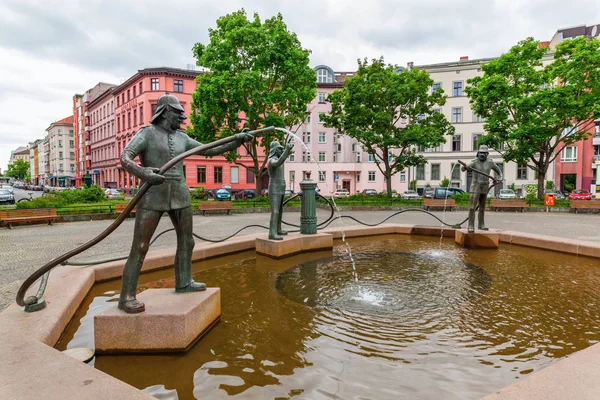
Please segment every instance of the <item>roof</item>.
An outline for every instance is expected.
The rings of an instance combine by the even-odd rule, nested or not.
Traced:
[[[19,147],[13,151],[13,155],[21,154],[25,154],[29,155],[29,148],[26,146],[21,146]]]
[[[424,69],[431,68],[455,67],[461,66],[472,65],[478,65],[482,63],[488,62],[497,58],[496,56],[491,58],[485,58],[470,60],[463,60],[447,62],[431,64],[421,65],[414,66],[414,68]]]
[[[69,116],[64,118],[57,121],[51,123],[50,126],[45,130],[47,131],[51,129],[53,127],[57,125],[68,125],[72,126],[74,121],[74,119],[73,115],[71,115]]]
[[[138,79],[142,76],[147,75],[156,75],[158,74],[163,75],[186,76],[192,78],[194,78],[204,72],[200,71],[168,67],[152,67],[139,70],[133,75],[124,82],[116,87],[115,87],[113,91],[115,94],[120,91],[131,85],[132,82]]]
[[[88,110],[92,108],[98,103],[104,100],[108,95],[113,93],[115,88],[115,86],[109,88],[103,92],[90,102],[87,106]]]

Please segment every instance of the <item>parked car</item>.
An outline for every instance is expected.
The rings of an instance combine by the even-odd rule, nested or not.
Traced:
[[[592,197],[591,193],[587,190],[573,190],[569,195],[569,199],[572,200],[590,200],[593,198]]]
[[[377,191],[373,189],[364,189],[362,192],[363,195],[370,196],[375,196],[377,195]]]
[[[7,189],[3,187],[4,188],[0,188],[0,204],[15,204],[15,199],[13,193]]]
[[[425,188],[423,191],[423,197],[426,198],[433,198],[435,190],[432,188]]]
[[[117,199],[121,199],[125,197],[123,192],[120,191],[116,189],[107,189],[106,188],[105,193],[106,198],[112,200]]]
[[[286,189],[284,193],[284,196],[290,196],[294,195],[294,192],[292,190]]]
[[[349,196],[349,191],[346,189],[336,189],[334,193],[334,197],[337,197],[342,198],[340,197],[345,197]]]
[[[518,198],[516,194],[513,190],[509,189],[501,189],[498,194],[498,198],[501,199],[514,199]]]
[[[227,200],[231,200],[231,196],[230,192],[225,189],[218,189],[215,194],[215,199],[219,201]]]
[[[439,187],[435,189],[433,197],[435,199],[444,199],[449,198],[457,194],[465,194],[467,193],[463,190],[458,188],[448,187]]]
[[[420,198],[419,194],[415,191],[411,190],[408,190],[402,193],[402,198],[405,199],[420,199]]]
[[[255,191],[250,189],[239,190],[235,195],[235,198],[246,199],[252,199],[256,197],[255,195]]]
[[[566,197],[562,192],[558,190],[548,189],[546,190],[545,190],[544,194],[554,194],[555,199],[565,199]]]
[[[12,186],[8,185],[3,185],[2,184],[1,189],[6,190],[7,190],[12,194],[14,194],[14,188]]]
[[[268,196],[268,189],[262,189],[261,191],[261,195],[264,196]]]

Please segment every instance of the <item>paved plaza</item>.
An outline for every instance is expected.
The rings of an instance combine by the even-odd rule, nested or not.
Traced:
[[[112,220],[59,223],[52,226],[43,225],[17,226],[10,230],[0,227],[0,311],[13,302],[19,286],[25,278],[52,258],[59,256],[90,240],[109,226]],[[506,229],[595,242],[600,241],[600,215],[556,213],[487,212],[486,216],[488,227]],[[269,214],[264,213],[223,215],[194,216],[194,233],[215,239],[226,237],[244,226],[253,224],[268,225]],[[106,239],[94,247],[77,256],[72,260],[89,261],[128,255],[131,244],[134,219],[129,218]],[[388,222],[440,226],[439,222],[424,213],[411,213],[400,214]],[[359,212],[342,212],[342,215],[350,215],[366,223],[378,223],[394,212],[391,211],[363,211]],[[153,244],[152,249],[172,248],[176,246],[175,232],[169,232],[162,236]],[[454,223],[464,220],[467,216],[467,212],[437,212],[436,215],[449,223]],[[170,220],[166,215],[160,222],[157,233],[172,227]],[[284,219],[292,223],[299,223],[299,213],[284,213]],[[250,228],[239,233],[242,235],[254,233],[266,234],[267,230],[259,228]],[[343,219],[344,227],[358,224],[349,219]],[[320,209],[319,217],[326,218],[326,213]],[[196,239],[196,246],[201,246],[203,242]],[[340,224],[336,221],[332,224]]]

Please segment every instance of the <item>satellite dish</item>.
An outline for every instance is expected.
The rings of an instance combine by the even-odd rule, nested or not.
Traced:
[[[596,36],[597,30],[597,25],[593,26],[591,33],[592,38],[593,37]]]

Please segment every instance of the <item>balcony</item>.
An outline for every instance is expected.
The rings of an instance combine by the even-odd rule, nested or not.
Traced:
[[[599,165],[600,167],[600,155],[596,155],[593,157],[592,164],[592,169],[596,169]]]
[[[600,145],[600,132],[595,132],[592,139],[592,144],[595,145]]]

